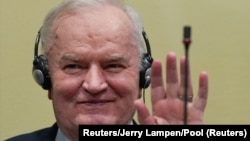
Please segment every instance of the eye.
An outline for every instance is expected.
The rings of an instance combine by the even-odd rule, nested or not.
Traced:
[[[110,64],[109,63],[108,68],[116,68],[123,67],[121,65],[117,64]]]
[[[66,64],[64,68],[63,68],[66,73],[76,73],[81,71],[82,69],[83,68],[79,65],[75,64],[68,64],[67,66]]]
[[[109,64],[106,66],[106,70],[110,71],[111,72],[120,72],[124,69],[126,68],[121,64],[113,63],[115,64],[111,63],[113,64]]]
[[[74,64],[68,64],[70,65],[66,65],[65,68],[68,69],[78,69],[80,67],[78,65]]]

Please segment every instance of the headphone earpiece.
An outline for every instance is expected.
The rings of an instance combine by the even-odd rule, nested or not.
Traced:
[[[49,89],[51,85],[49,72],[48,69],[47,61],[45,57],[43,56],[45,55],[41,55],[37,57],[36,56],[33,62],[33,70],[32,75],[33,73],[33,77],[37,83],[41,86],[42,86],[43,89],[47,90]]]
[[[141,61],[142,69],[140,71],[140,77],[139,84],[140,88],[144,88],[142,89],[148,88],[151,82],[151,68],[153,61],[153,59],[151,55],[151,50],[148,38],[146,32],[143,30],[142,34],[144,39],[147,51],[147,53],[144,53]]]
[[[48,67],[47,61],[44,55],[39,55],[38,57],[38,50],[40,38],[40,29],[39,31],[36,38],[34,54],[33,66],[32,73],[33,77],[37,83],[38,84],[44,89],[46,90],[50,89],[51,85],[51,82]]]

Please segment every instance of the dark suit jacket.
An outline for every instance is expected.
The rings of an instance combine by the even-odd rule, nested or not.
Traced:
[[[20,135],[10,138],[4,141],[55,141],[56,135],[57,135],[58,127],[56,123],[53,126],[46,128],[38,130],[33,132]],[[137,125],[137,124],[134,119],[133,121],[133,125]]]
[[[4,141],[55,141],[55,136],[56,138],[58,128],[57,124],[54,124],[53,126],[46,128],[42,129],[29,133],[20,135],[10,138]]]

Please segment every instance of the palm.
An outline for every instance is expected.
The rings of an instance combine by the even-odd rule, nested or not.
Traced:
[[[142,102],[136,101],[135,103],[138,113],[139,122],[142,124],[183,124],[186,116],[187,124],[199,124],[203,123],[203,114],[206,106],[208,91],[208,78],[206,72],[201,72],[199,80],[199,87],[197,97],[193,100],[185,102],[183,99],[180,99],[180,96],[184,97],[184,68],[185,58],[181,58],[180,69],[180,82],[178,79],[176,63],[176,58],[175,54],[169,53],[166,59],[166,71],[167,69],[166,77],[166,86],[164,86],[162,75],[162,66],[160,61],[156,61],[152,64],[151,85],[151,93],[152,111],[152,115],[150,115],[150,112]],[[188,86],[187,93],[189,96],[193,96],[193,92],[191,80],[190,76],[190,72],[188,69]],[[184,115],[184,110],[187,110],[186,115]],[[185,108],[184,104],[188,104],[185,106],[188,108]]]

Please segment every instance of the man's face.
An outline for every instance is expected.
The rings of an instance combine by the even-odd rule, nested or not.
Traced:
[[[55,113],[59,126],[65,128],[78,128],[78,124],[125,124],[129,123],[135,111],[133,103],[140,95],[139,84],[139,63],[138,52],[134,38],[131,22],[126,15],[119,10],[112,7],[104,7],[97,11],[92,11],[86,14],[70,15],[65,15],[56,21],[55,37],[55,41],[48,54],[48,62],[52,83],[52,87],[49,91],[49,95],[52,99]]]

